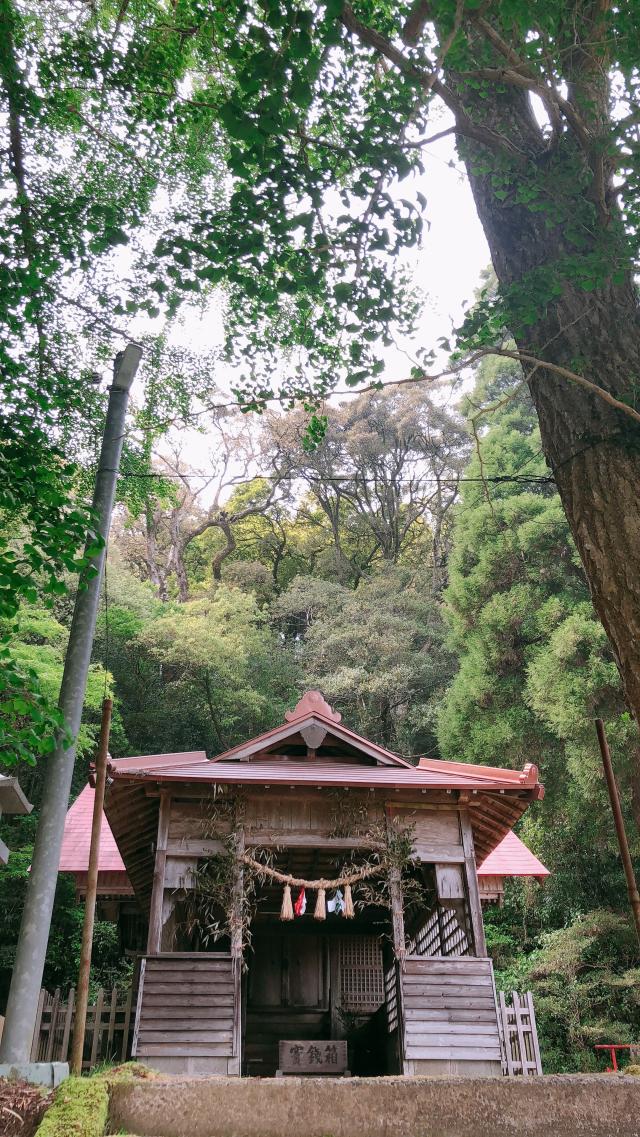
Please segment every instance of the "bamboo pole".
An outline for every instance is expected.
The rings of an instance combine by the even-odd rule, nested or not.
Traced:
[[[626,879],[629,898],[639,942],[640,942],[640,895],[638,890],[628,844],[617,785],[614,773],[607,739],[604,724],[601,719],[596,719],[595,723],[613,815],[620,852]]]
[[[70,1068],[72,1074],[81,1075],[82,1067],[88,1000],[91,960],[98,878],[100,840],[106,780],[109,736],[113,703],[111,699],[105,698],[102,705],[102,716],[95,775],[95,788],[84,916],[72,1046]]]

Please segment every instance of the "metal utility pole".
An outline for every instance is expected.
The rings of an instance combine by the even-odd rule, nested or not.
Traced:
[[[640,895],[638,890],[628,844],[617,785],[614,773],[607,739],[604,724],[601,719],[596,719],[595,723],[613,815],[620,852],[626,879],[629,898],[639,942],[640,942]]]
[[[75,761],[77,736],[80,725],[99,603],[107,537],[109,532],[124,435],[129,394],[143,351],[138,345],[131,344],[116,357],[93,500],[98,532],[104,542],[101,550],[91,558],[92,578],[85,569],[76,597],[58,704],[72,742],[65,748],[63,731],[59,732],[54,750],[47,760],[42,802],[26,899],[20,930],[0,1051],[0,1062],[15,1064],[29,1061],[55,895],[61,847]]]
[[[85,904],[78,983],[76,994],[74,1024],[70,1068],[71,1074],[81,1075],[85,1035],[97,888],[99,863],[100,842],[106,781],[109,737],[113,700],[104,698],[102,708],[102,717],[95,775],[95,789]]]

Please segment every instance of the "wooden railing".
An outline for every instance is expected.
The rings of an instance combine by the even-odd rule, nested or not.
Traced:
[[[89,1069],[102,1062],[121,1062],[127,1059],[130,1049],[130,1041],[133,1025],[133,1006],[132,989],[123,992],[115,988],[110,991],[99,989],[95,1001],[88,1005],[82,1068]],[[40,993],[37,1016],[31,1053],[31,1061],[65,1061],[69,1059],[75,1016],[75,989],[71,989],[64,998],[59,989],[52,994],[43,989]]]

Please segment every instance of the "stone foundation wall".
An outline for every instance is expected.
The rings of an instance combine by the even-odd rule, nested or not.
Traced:
[[[512,1137],[640,1137],[640,1078],[604,1075],[551,1076],[531,1078],[287,1078],[279,1079],[175,1078],[116,1085],[111,1093],[110,1133],[129,1132],[141,1137]]]

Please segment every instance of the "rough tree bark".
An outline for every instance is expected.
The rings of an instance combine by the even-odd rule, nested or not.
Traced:
[[[629,703],[640,721],[640,430],[627,416],[557,375],[529,370],[529,383],[539,419],[544,452],[556,480],[565,512],[585,569],[595,608],[614,648]],[[633,378],[640,375],[640,323],[634,286],[629,274],[621,285],[611,281],[589,293],[566,285],[562,294],[539,323],[514,335],[519,349],[572,369],[580,359],[580,373],[621,399],[632,397]],[[543,222],[528,213],[519,219],[496,203],[484,180],[470,174],[475,200],[489,242],[498,279],[507,284],[519,279],[529,264],[543,263],[558,252]]]
[[[510,193],[498,198],[492,173],[477,173],[487,165],[487,148],[467,136],[457,139],[498,279],[506,288],[526,282],[566,258],[576,257],[576,243],[565,236],[564,225],[550,225],[547,211],[535,211],[515,201],[518,188],[531,181],[533,162],[568,216],[572,208],[576,217],[585,216],[585,201],[593,196],[591,231],[585,224],[579,255],[585,264],[606,252],[612,274],[588,291],[565,276],[560,294],[550,300],[535,323],[512,328],[518,349],[578,372],[625,403],[636,400],[640,368],[640,310],[612,180],[613,169],[593,158],[567,129],[551,147],[543,140],[526,93],[516,88],[496,88],[485,98],[449,75],[465,113],[504,136],[528,156],[519,173],[518,163],[509,163]],[[627,415],[555,373],[524,366],[539,419],[544,453],[555,478],[570,527],[584,566],[594,605],[614,650],[629,705],[640,722],[640,428]],[[606,149],[609,91],[605,72],[576,49],[570,72],[570,91],[576,91],[594,152]]]

